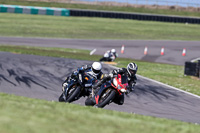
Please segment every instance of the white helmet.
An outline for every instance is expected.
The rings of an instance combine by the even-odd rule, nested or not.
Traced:
[[[102,68],[102,67],[101,63],[97,62],[94,62],[92,65],[92,70],[94,74],[98,75],[100,72]]]
[[[138,68],[136,63],[129,63],[127,66],[127,70],[129,74],[130,77],[136,76],[134,75],[138,72],[137,71]]]
[[[112,49],[111,52],[114,53],[117,51],[114,49]]]

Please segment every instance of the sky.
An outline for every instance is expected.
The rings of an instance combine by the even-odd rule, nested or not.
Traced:
[[[140,4],[155,5],[155,4],[158,5],[177,5],[186,7],[190,6],[195,7],[200,7],[200,0],[80,0],[83,1],[109,1],[120,2],[125,3]]]

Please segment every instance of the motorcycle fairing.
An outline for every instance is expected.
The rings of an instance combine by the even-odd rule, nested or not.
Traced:
[[[96,103],[97,104],[98,104],[100,95],[107,89],[111,87],[112,87],[111,84],[110,80],[109,82],[107,82],[101,85],[100,89],[98,90],[97,95],[96,93],[94,98],[96,99],[94,99]]]
[[[68,84],[64,91],[65,96],[67,97],[68,92],[69,88],[72,88],[75,84],[77,87],[78,82],[73,80],[71,80]]]

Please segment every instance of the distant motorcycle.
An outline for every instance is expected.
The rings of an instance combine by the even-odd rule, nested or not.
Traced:
[[[123,76],[119,74],[115,77],[101,85],[100,88],[92,92],[92,95],[88,96],[90,97],[86,99],[85,104],[89,106],[95,106],[101,108],[102,108],[109,104],[109,103],[117,101],[118,96],[122,95],[127,92],[128,92],[127,86],[128,84],[125,79],[126,77]]]
[[[79,99],[80,97],[85,96],[89,96],[90,92],[91,94],[91,89],[92,85],[95,81],[95,80],[92,76],[87,74],[88,73],[81,72],[83,73],[76,73],[72,75],[74,76],[69,76],[66,81],[68,81],[64,84],[66,84],[65,87],[62,88],[63,91],[61,95],[58,100],[60,101],[58,102],[69,102],[69,103]]]
[[[113,61],[116,59],[116,58],[114,54],[109,54],[111,53],[106,52],[104,55],[99,61],[110,61],[108,62]]]

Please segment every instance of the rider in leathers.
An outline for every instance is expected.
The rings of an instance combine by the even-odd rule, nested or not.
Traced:
[[[62,87],[65,88],[68,84],[68,82],[69,78],[73,78],[73,77],[77,76],[78,73],[82,73],[82,72],[86,73],[95,79],[98,80],[102,79],[103,75],[102,68],[102,66],[100,62],[95,62],[91,65],[93,66],[88,66],[86,65],[80,68],[79,68],[73,72],[72,72],[71,76],[67,77],[67,79],[63,82]],[[61,102],[66,100],[63,99],[65,98],[61,98],[60,100]],[[65,91],[64,89],[63,91]]]
[[[114,61],[118,56],[118,55],[115,49],[111,49],[111,50],[106,51],[103,58],[100,59],[100,61]]]
[[[118,75],[116,74],[121,74],[121,75],[126,77],[126,81],[128,84],[127,88],[129,92],[128,93],[134,90],[134,89],[136,82],[137,78],[135,74],[137,73],[137,68],[138,70],[137,64],[133,63],[129,63],[127,66],[127,68],[122,68],[117,70],[113,70],[112,73],[108,74],[104,74],[104,77],[94,86],[93,87],[94,91],[95,91],[99,90],[97,88],[101,86],[102,84],[116,76]],[[118,96],[120,97],[116,98],[116,100],[114,102],[120,105],[122,105],[124,102],[124,94],[120,95]]]

